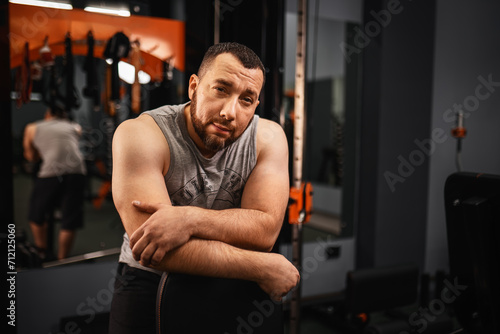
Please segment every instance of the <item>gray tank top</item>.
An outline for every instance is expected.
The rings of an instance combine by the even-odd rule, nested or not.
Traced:
[[[257,161],[256,150],[256,135],[258,118],[256,114],[247,129],[233,144],[218,152],[212,158],[205,158],[199,151],[195,144],[189,136],[184,115],[184,108],[187,104],[171,106],[164,106],[146,113],[154,119],[165,136],[170,150],[170,166],[165,178],[166,186],[173,206],[195,206],[203,208],[219,210],[240,207],[242,193],[245,184]],[[119,261],[134,267],[162,274],[150,268],[145,267],[133,259],[132,253],[130,248],[128,236],[125,232]]]
[[[41,178],[54,177],[69,174],[86,174],[86,168],[84,162],[83,156],[79,148],[78,141],[79,136],[77,123],[61,119],[53,119],[35,122],[36,127],[33,144],[40,154],[42,161],[38,175]]]

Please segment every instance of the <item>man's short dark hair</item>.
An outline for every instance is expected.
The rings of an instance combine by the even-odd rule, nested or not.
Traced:
[[[201,64],[198,71],[198,75],[201,79],[205,73],[212,63],[217,56],[224,53],[229,53],[236,57],[246,69],[261,69],[264,78],[263,85],[265,81],[265,69],[259,57],[249,48],[241,44],[233,42],[226,42],[224,43],[220,43],[213,45],[209,48],[205,54]]]
[[[49,103],[49,110],[52,115],[53,116],[59,118],[68,118],[68,116],[69,116],[63,101],[59,99],[56,98],[56,99],[51,102],[53,103]]]

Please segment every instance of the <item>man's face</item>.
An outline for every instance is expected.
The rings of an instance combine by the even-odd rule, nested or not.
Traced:
[[[194,131],[199,138],[193,138],[195,142],[203,153],[212,154],[228,146],[240,137],[250,122],[259,103],[258,98],[263,82],[263,75],[261,69],[246,69],[235,56],[225,53],[216,57],[212,64],[201,79],[195,75],[190,78],[189,93],[191,100],[190,111],[191,121]]]

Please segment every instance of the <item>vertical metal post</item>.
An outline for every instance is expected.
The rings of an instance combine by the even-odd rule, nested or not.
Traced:
[[[220,0],[215,0],[214,3],[214,44],[218,44],[220,40]]]
[[[295,117],[294,118],[293,159],[293,186],[299,189],[302,182],[303,153],[304,149],[305,123],[306,110],[305,103],[305,84],[306,80],[305,76],[306,68],[306,45],[307,23],[307,0],[299,0],[298,16],[297,35],[296,62],[295,85],[294,110]]]
[[[294,116],[293,157],[292,186],[299,189],[303,180],[302,174],[305,132],[305,118],[306,114],[305,99],[306,67],[306,47],[307,25],[307,14],[308,0],[298,0],[298,7],[297,41],[296,56],[295,92],[294,103]],[[301,284],[292,292],[292,297],[290,307],[290,334],[298,334],[300,329],[300,308]],[[302,259],[302,222],[292,225],[292,262],[300,271]]]

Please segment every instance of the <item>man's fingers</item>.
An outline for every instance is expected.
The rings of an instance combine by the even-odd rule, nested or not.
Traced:
[[[142,202],[135,200],[132,203],[134,207],[138,209],[140,211],[148,213],[152,213],[151,214],[155,212],[159,209],[159,204],[154,204]]]
[[[161,261],[170,248],[166,243],[160,248],[157,242],[152,242],[150,238],[141,231],[140,236],[135,231],[131,238],[130,247],[131,247],[133,256],[136,261],[140,261],[141,264],[147,266],[150,264],[154,265],[158,265]],[[137,236],[137,240],[132,242],[133,237]]]
[[[288,294],[288,292],[278,291],[280,290],[276,290],[271,293],[270,294],[271,299],[272,299],[277,302],[281,302],[284,297]]]
[[[145,245],[147,246],[142,248],[142,240],[137,244],[132,251],[134,258],[142,264],[142,265],[147,266],[151,265],[156,266],[160,264],[166,253],[164,249],[156,247],[157,245],[150,243]]]
[[[131,240],[130,245],[134,259],[138,261],[142,259],[144,256],[143,254],[146,249],[150,244],[150,243],[145,237],[141,236],[138,236],[132,244]],[[135,234],[134,232],[133,237]]]
[[[277,302],[281,302],[283,297],[281,294],[275,294],[271,296],[271,300],[272,299]]]
[[[154,255],[157,251],[157,245],[149,243],[143,244],[141,239],[137,244],[132,251],[135,259],[145,266],[149,266],[151,264],[155,264],[153,260]]]
[[[132,234],[129,239],[130,247],[130,248],[134,248],[135,244],[141,239],[144,234],[144,225],[143,225],[138,228]]]
[[[151,258],[151,264],[155,266],[160,264],[166,253],[164,250],[160,249],[156,249],[156,250],[152,257]]]

